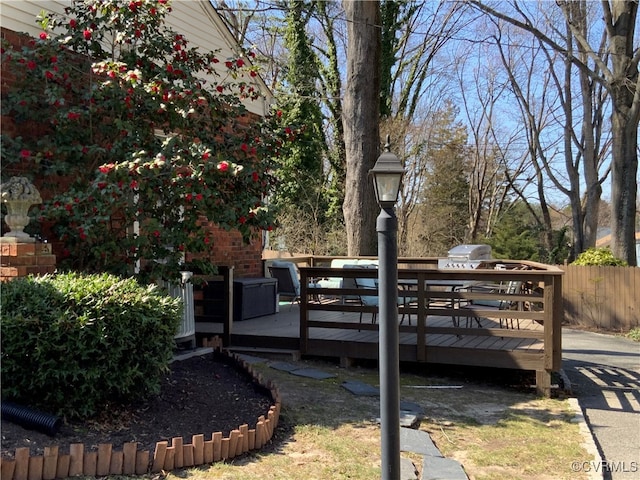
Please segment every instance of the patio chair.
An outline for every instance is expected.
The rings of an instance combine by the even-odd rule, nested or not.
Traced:
[[[296,265],[292,262],[278,261],[273,261],[269,268],[270,275],[277,280],[277,293],[280,297],[291,298],[291,305],[300,301],[301,286]],[[310,288],[318,287],[316,283],[311,283],[307,285]]]
[[[378,288],[378,278],[353,278],[356,288],[375,291],[377,295],[359,295],[359,301],[362,306],[370,306],[379,307],[379,297],[377,292]],[[416,302],[418,298],[408,297],[399,297],[397,299],[397,304],[400,306],[407,306],[411,301]],[[357,268],[378,269],[377,265],[366,265],[364,266],[360,265],[353,268]],[[411,325],[411,321],[410,314],[403,313],[400,323],[402,324],[406,315],[409,317],[409,325]],[[372,314],[371,324],[374,324],[377,319],[377,311]],[[360,312],[360,323],[362,323],[362,312]]]
[[[466,304],[460,305],[459,309],[469,310],[472,316],[466,316],[466,326],[469,327],[474,318],[479,327],[482,327],[480,319],[485,318],[479,315],[478,311],[507,311],[521,308],[521,303],[503,299],[494,300],[490,299],[478,299],[471,300]],[[505,294],[510,295],[521,293],[523,286],[523,282],[519,281],[509,281],[496,284],[490,284],[476,285],[469,288],[468,291]],[[513,318],[500,314],[499,319],[500,328],[514,328]],[[519,318],[515,320],[518,330],[520,327]],[[459,318],[457,326],[459,326]]]
[[[378,285],[375,278],[355,278],[354,281],[356,287],[361,289],[372,290],[377,293],[375,295],[360,295],[358,296],[361,306],[372,306],[378,308],[379,306],[379,298],[377,294]],[[371,323],[374,324],[377,318],[377,310],[372,313]],[[362,322],[363,312],[361,310],[359,320],[361,324]]]

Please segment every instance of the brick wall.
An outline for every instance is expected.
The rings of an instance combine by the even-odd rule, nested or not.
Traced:
[[[234,266],[234,277],[259,277],[263,275],[261,258],[262,250],[262,239],[259,231],[251,243],[244,244],[239,231],[227,231],[210,222],[202,227],[211,230],[215,248],[214,253],[210,257],[212,263],[221,266]],[[2,133],[12,136],[24,136],[32,134],[38,129],[32,125],[16,125],[12,118],[3,116],[1,122]],[[31,38],[1,27],[0,32],[2,38],[18,48],[29,45]],[[52,235],[50,228],[46,226],[42,232],[50,243],[41,245],[46,245],[55,262],[55,255],[62,256],[64,245]],[[24,174],[30,171],[30,167],[28,163],[23,162],[18,164],[12,164],[10,169],[5,169],[3,164],[3,176]],[[6,267],[13,269],[5,272],[14,276],[27,272],[35,271],[34,267],[43,267],[43,265],[16,265]],[[5,95],[13,80],[10,72],[3,68],[1,79],[1,94]],[[48,198],[46,188],[42,188],[42,179],[34,179],[33,182],[39,190],[43,199]],[[2,265],[4,278],[5,249],[3,244]],[[242,122],[251,122],[252,114],[243,117]],[[35,211],[36,207],[33,207],[31,213]],[[33,259],[26,259],[28,263]],[[8,167],[9,163],[3,162]]]
[[[263,276],[262,256],[262,236],[258,232],[248,245],[244,243],[241,234],[237,231],[226,231],[211,222],[202,227],[211,231],[214,240],[213,253],[210,257],[212,264],[219,266],[223,266],[234,267],[234,277],[259,277]]]

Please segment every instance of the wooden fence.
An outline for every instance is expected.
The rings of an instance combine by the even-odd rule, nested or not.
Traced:
[[[222,432],[213,432],[207,441],[204,434],[193,435],[190,443],[186,443],[182,437],[171,438],[171,445],[166,441],[157,442],[153,455],[149,450],[139,450],[137,442],[124,443],[122,450],[116,451],[111,444],[100,444],[96,448],[79,443],[68,445],[68,453],[62,453],[66,449],[56,445],[45,447],[43,455],[31,455],[29,447],[17,448],[13,459],[2,458],[0,471],[2,480],[53,480],[77,476],[140,475],[203,465],[230,459],[266,445],[271,439],[278,424],[281,406],[280,394],[276,386],[267,381],[246,362],[237,355],[232,355],[231,359],[241,368],[245,369],[257,383],[269,389],[274,403],[266,413],[258,418],[254,427],[244,424],[231,431],[228,437],[224,437]],[[218,346],[222,343],[217,339],[213,339],[213,344]]]
[[[586,266],[565,265],[560,267],[565,271],[563,282],[563,295],[565,323],[573,324],[613,331],[627,331],[631,329],[640,327],[640,267]]]

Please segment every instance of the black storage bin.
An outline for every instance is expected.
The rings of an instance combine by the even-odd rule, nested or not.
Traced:
[[[235,278],[233,284],[234,321],[239,321],[266,315],[270,315],[276,313],[277,284],[277,280],[270,278]]]

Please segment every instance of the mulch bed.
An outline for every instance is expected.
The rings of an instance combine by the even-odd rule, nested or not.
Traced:
[[[153,452],[157,442],[180,436],[189,443],[193,435],[202,434],[209,438],[213,432],[223,432],[224,437],[244,423],[254,427],[258,417],[265,414],[273,403],[270,392],[256,383],[247,373],[238,368],[223,355],[210,353],[172,362],[170,372],[163,378],[160,395],[144,403],[103,412],[100,416],[85,422],[64,424],[55,437],[2,420],[1,427],[2,442],[1,449],[2,458],[13,458],[16,447],[29,447],[31,455],[42,455],[44,447],[58,445],[61,453],[68,452],[68,446],[73,443],[83,443],[86,450],[95,450],[100,443],[112,444],[114,450],[121,449],[125,442],[138,442],[138,449]]]

